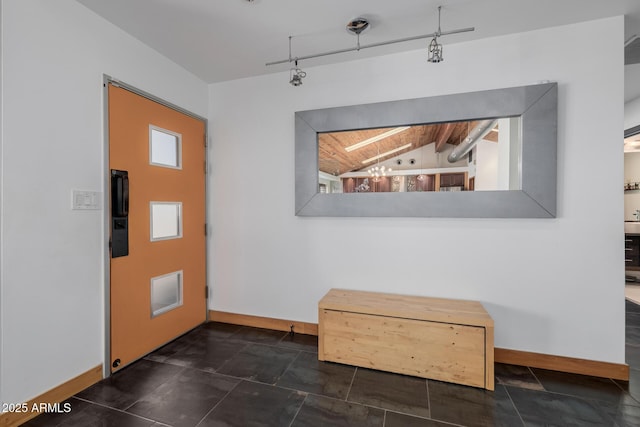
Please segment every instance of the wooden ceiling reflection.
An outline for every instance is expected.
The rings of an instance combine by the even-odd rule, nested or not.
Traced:
[[[349,152],[346,148],[394,129],[396,127],[324,133],[318,133],[319,151],[319,170],[334,175],[365,169],[377,163],[378,159],[366,162],[366,160],[410,144],[405,148],[379,158],[380,163],[387,160],[432,143],[436,144],[436,152],[442,151],[446,144],[457,145],[463,140],[478,122],[471,121],[412,126],[403,131]],[[484,139],[497,141],[497,133],[491,132]]]

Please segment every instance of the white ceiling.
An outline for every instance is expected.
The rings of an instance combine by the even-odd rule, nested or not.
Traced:
[[[474,32],[442,37],[442,44],[453,43],[625,14],[625,40],[640,33],[640,0],[337,0],[153,0],[76,0],[209,83],[259,75],[289,69],[288,64],[266,67],[265,63],[288,58],[288,36],[293,35],[293,56],[302,56],[355,46],[356,38],[345,30],[346,23],[359,15],[371,21],[371,28],[361,35],[361,45],[431,33],[437,29],[437,7],[442,4],[442,31],[475,26]],[[302,66],[325,64],[425,47],[429,40],[420,40],[308,60]],[[640,97],[640,65],[626,66],[626,101]]]

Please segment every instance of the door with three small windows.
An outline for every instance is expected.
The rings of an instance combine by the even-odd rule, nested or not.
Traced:
[[[111,246],[110,275],[110,361],[112,372],[127,365],[200,324],[206,320],[205,161],[205,122],[128,90],[109,83],[108,90],[109,165],[111,178],[110,204]]]

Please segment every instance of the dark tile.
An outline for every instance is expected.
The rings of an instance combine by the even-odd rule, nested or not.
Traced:
[[[626,344],[630,344],[638,346],[640,346],[640,327],[636,326],[631,326],[627,325],[625,330],[625,334]]]
[[[287,333],[287,332],[243,326],[233,334],[229,336],[230,339],[234,339],[247,341],[260,344],[265,344],[276,345]]]
[[[385,417],[385,422],[384,427],[451,427],[451,424],[439,422],[438,421],[401,414],[389,411],[387,411]]]
[[[68,400],[72,405],[71,413],[46,413],[24,424],[29,427],[88,426],[194,426],[202,420],[200,426],[258,426],[262,425],[331,426],[444,427],[452,424],[470,426],[508,426],[529,425],[581,426],[601,425],[623,427],[640,425],[640,305],[626,302],[627,362],[631,368],[629,381],[617,381],[496,363],[495,373],[497,385],[495,392],[365,369],[349,366],[317,361],[317,337],[213,322],[202,325],[152,353],[143,360],[135,363]],[[224,375],[235,376],[253,381],[241,381]]]
[[[158,349],[151,353],[152,354],[157,353],[161,354],[164,352],[170,354],[174,354],[186,348],[194,342],[199,341],[201,336],[205,333],[204,331],[207,323],[203,323],[195,328],[180,336],[176,338],[162,347]],[[237,325],[236,329],[240,327]],[[144,357],[148,359],[148,356]]]
[[[26,426],[34,426],[45,425],[49,427],[85,427],[89,426],[112,427],[149,427],[157,425],[153,420],[143,418],[117,410],[94,404],[89,403],[80,410],[71,412],[65,416],[56,424],[23,424]]]
[[[206,338],[214,338],[227,339],[232,335],[240,330],[243,326],[217,322],[208,322],[201,325],[184,336],[185,339],[191,343],[199,341]]]
[[[631,395],[631,396],[636,402],[640,402],[640,370],[634,369],[629,369],[629,381],[614,380],[618,386]]]
[[[429,418],[429,402],[427,390],[427,383],[425,379],[397,374],[361,368],[358,367],[347,400],[390,410]]]
[[[573,427],[600,426],[610,426],[614,425],[612,420],[605,410],[598,405],[596,401],[549,392],[543,392],[512,387],[508,387],[508,392],[526,425],[547,425]]]
[[[302,334],[286,334],[281,340],[278,345],[281,346],[298,350],[318,353],[318,338],[317,336]]]
[[[190,349],[192,356],[194,357],[192,366],[195,368],[210,371],[216,371],[249,345],[245,342],[228,340],[222,340],[210,337],[199,343]]]
[[[536,390],[545,390],[528,367],[498,363],[495,363],[495,376],[498,383],[505,385],[509,385]]]
[[[288,368],[277,383],[278,386],[290,388],[341,399],[346,399],[355,371],[355,367],[327,362],[318,361],[318,357],[316,353],[301,352],[298,356]]]
[[[60,412],[50,412],[44,413],[23,424],[23,426],[34,427],[50,427],[57,426],[61,423],[75,414],[78,413],[92,404],[90,403],[73,397],[64,401],[60,405]]]
[[[210,337],[204,336],[199,341],[195,342],[182,351],[167,357],[164,362],[177,365],[196,368],[210,372],[214,372],[231,359],[249,344],[243,341],[227,340],[215,337]]]
[[[640,313],[640,305],[633,302],[627,299],[625,299],[625,311],[628,313]]]
[[[431,419],[472,427],[478,426],[487,427],[500,426],[509,427],[522,426],[522,422],[504,386],[497,383],[495,391],[491,391],[459,385],[429,380],[428,385],[431,414]]]
[[[632,368],[636,369],[640,369],[640,344],[639,346],[628,344],[627,343],[625,351],[625,360],[628,365]]]
[[[253,344],[246,347],[218,370],[219,373],[270,384],[275,384],[287,368],[300,352],[293,350],[276,347]]]
[[[625,405],[621,405],[617,407],[604,407],[604,409],[615,423],[616,427],[635,427],[640,426],[640,407],[636,406]]]
[[[300,392],[263,384],[243,381],[227,395],[203,421],[198,427],[207,427],[220,426],[231,427],[260,426],[289,426],[300,407],[306,395]]]
[[[167,359],[173,356],[178,354],[182,354],[188,347],[192,345],[191,341],[187,338],[181,337],[169,343],[149,354],[144,357],[144,359],[153,361],[158,362],[166,362]]]
[[[243,326],[238,325],[219,322],[208,322],[200,327],[199,330],[203,331],[210,336],[214,336],[222,338],[227,338],[240,330]]]
[[[607,379],[575,374],[532,368],[533,372],[547,391],[602,401],[612,404],[628,404],[633,402],[630,396],[611,380]]]
[[[634,327],[640,327],[640,312],[626,312],[625,315],[625,322],[627,326]]]
[[[194,426],[224,397],[238,384],[239,380],[187,368],[181,373],[159,387],[153,392],[144,397],[128,409],[129,412],[169,424],[176,427],[190,427]]]
[[[183,368],[175,366],[143,359],[119,371],[76,395],[80,398],[105,405],[120,409],[125,409],[150,392],[179,373]]]
[[[313,427],[317,426],[336,427],[370,427],[383,426],[384,418],[384,411],[380,409],[320,396],[308,395],[290,427]]]

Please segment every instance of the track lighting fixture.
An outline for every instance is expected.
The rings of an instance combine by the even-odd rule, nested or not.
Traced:
[[[442,31],[440,26],[441,16],[441,5],[438,8],[438,28],[436,32],[429,34],[410,37],[365,45],[360,45],[360,34],[366,29],[370,27],[369,22],[364,18],[357,18],[351,21],[347,25],[347,30],[351,33],[357,36],[356,46],[354,47],[297,57],[292,57],[291,52],[291,36],[289,36],[289,59],[281,60],[266,63],[266,66],[288,63],[295,63],[295,67],[290,69],[290,83],[295,86],[302,85],[302,79],[306,77],[306,73],[298,68],[297,63],[299,60],[303,60],[343,53],[392,44],[428,38],[432,39],[428,48],[428,62],[437,63],[443,61],[443,46],[438,41],[439,37],[448,35],[474,31],[474,27],[465,28],[447,31]]]
[[[437,44],[437,37],[434,37],[429,45],[429,49],[428,62],[434,63],[438,63],[444,61],[443,54],[443,48],[442,44]]]
[[[291,44],[292,36],[289,36],[289,63],[294,62],[294,67],[290,69],[290,78],[289,82],[292,86],[296,87],[302,85],[302,79],[306,77],[306,73],[298,67],[298,58],[292,58],[291,49]]]
[[[289,83],[294,86],[299,86],[303,84],[302,79],[306,77],[306,72],[298,68],[298,62],[299,61],[295,60],[295,67],[291,68],[290,71],[290,79]]]
[[[443,54],[443,48],[442,44],[439,44],[437,39],[441,34],[440,18],[441,16],[441,5],[438,8],[438,29],[430,43],[428,49],[428,62],[434,63],[438,63],[444,61]]]

